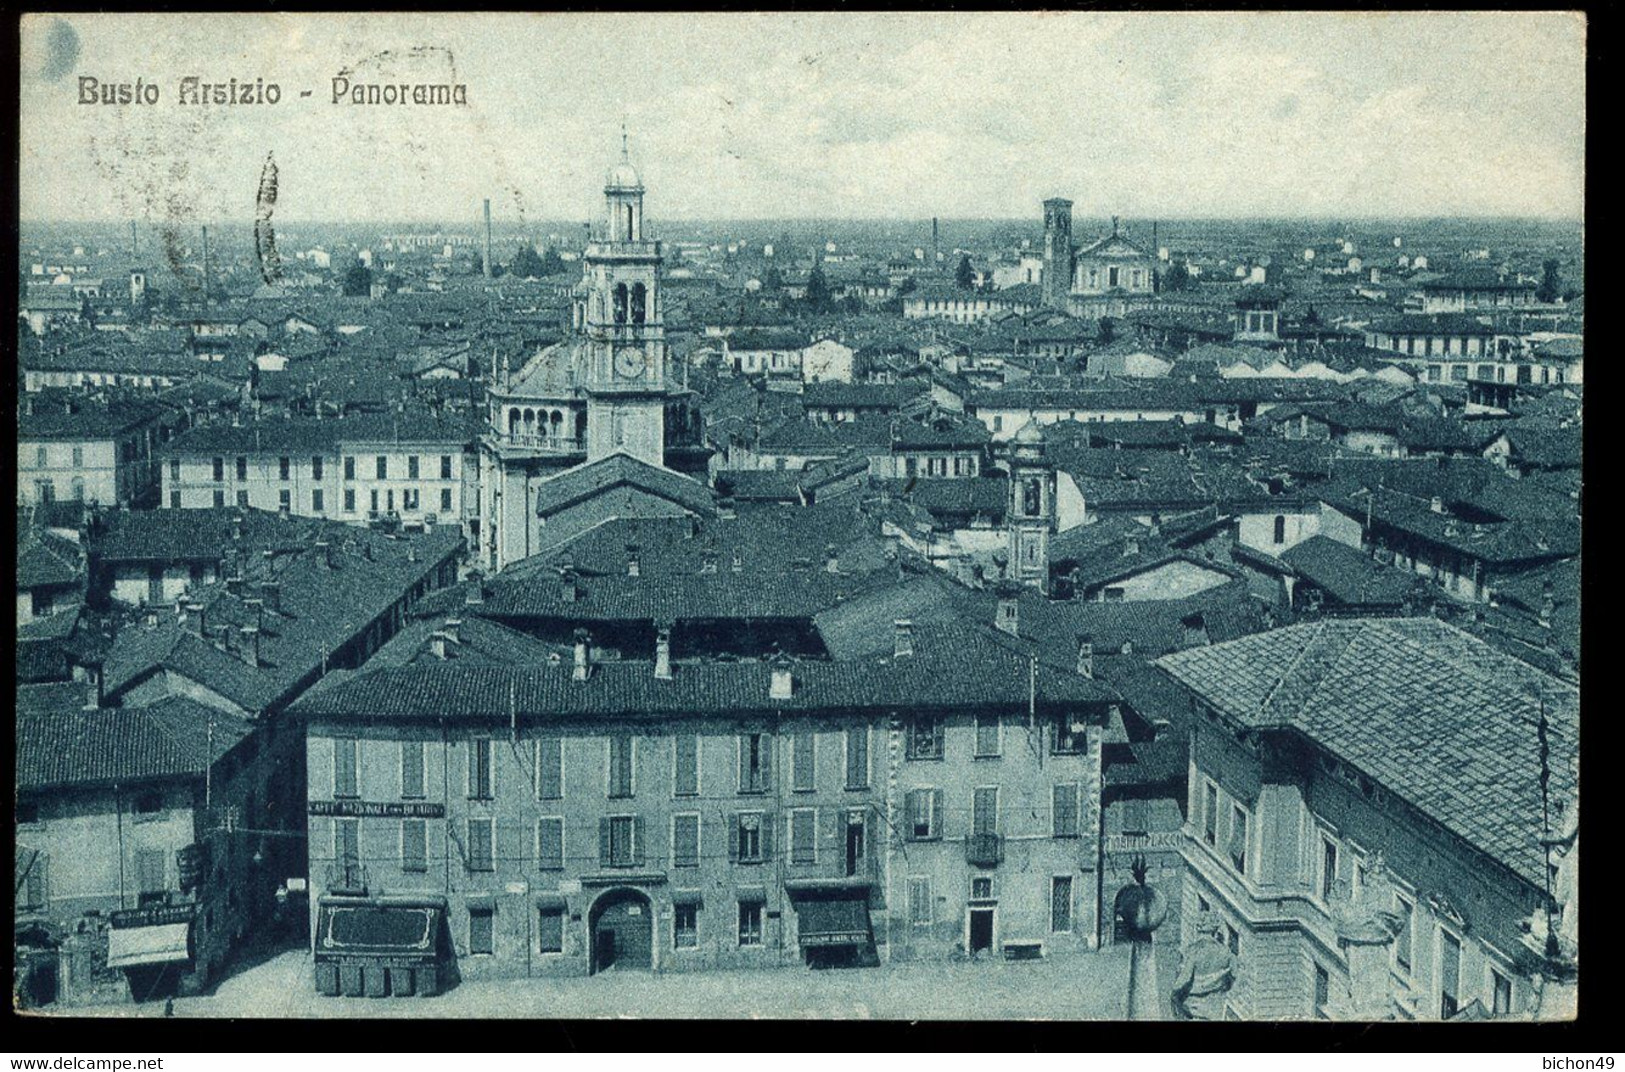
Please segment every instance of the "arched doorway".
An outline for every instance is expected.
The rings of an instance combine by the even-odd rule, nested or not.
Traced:
[[[648,895],[634,889],[623,888],[609,891],[602,895],[589,913],[590,951],[590,971],[594,974],[612,967],[635,970],[649,970],[653,964],[653,907]]]

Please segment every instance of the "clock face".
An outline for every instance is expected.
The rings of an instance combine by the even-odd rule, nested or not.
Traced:
[[[641,377],[647,369],[647,357],[641,348],[630,348],[617,351],[614,358],[614,367],[617,374],[622,378],[633,379]]]

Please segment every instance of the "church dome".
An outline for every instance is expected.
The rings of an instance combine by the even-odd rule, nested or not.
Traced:
[[[1043,446],[1044,442],[1043,435],[1036,420],[1030,420],[1012,437],[1015,444]]]
[[[606,187],[612,189],[642,189],[641,179],[638,172],[629,160],[623,158],[608,174],[606,178]]]

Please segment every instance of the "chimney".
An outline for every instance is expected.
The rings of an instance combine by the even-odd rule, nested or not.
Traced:
[[[998,601],[995,627],[1011,636],[1019,636],[1019,600],[1020,586],[1006,583],[998,588]]]
[[[244,577],[238,572],[234,572],[226,578],[225,585],[227,592],[233,595],[240,595],[243,590],[245,582]]]
[[[667,626],[660,626],[656,632],[654,676],[659,680],[668,680],[672,679],[671,654],[670,650],[671,642],[671,628]]]
[[[443,624],[441,631],[446,635],[448,639],[454,643],[460,643],[460,628],[463,623],[461,618],[457,617],[448,617]]]
[[[1543,629],[1551,629],[1553,617],[1555,610],[1555,600],[1552,582],[1546,579],[1542,586],[1542,596],[1539,611],[1539,623]]]
[[[264,606],[274,613],[281,613],[281,583],[276,581],[265,581],[260,585],[261,597]]]
[[[770,672],[769,696],[773,699],[787,699],[793,697],[794,685],[792,667],[792,660],[781,652],[769,660]]]
[[[731,496],[723,496],[717,500],[718,517],[723,520],[733,520],[737,518],[735,499]]]
[[[186,624],[188,631],[201,638],[206,638],[205,624],[205,608],[201,603],[193,602],[187,602],[184,607]]]
[[[465,596],[465,606],[477,607],[483,604],[483,584],[479,577],[473,577]]]
[[[1123,557],[1139,557],[1141,549],[1138,537],[1132,535],[1125,538],[1123,545]]]
[[[831,544],[826,546],[824,568],[826,572],[833,573],[840,573],[840,568],[838,554],[835,545]]]
[[[577,601],[581,594],[577,581],[577,575],[574,569],[567,567],[561,571],[560,578],[561,582],[560,595],[562,601],[572,603]]]
[[[86,662],[82,664],[83,674],[83,682],[85,686],[84,710],[100,709],[105,703],[105,682],[102,665],[96,662]]]
[[[318,566],[322,568],[332,568],[332,549],[329,541],[319,538],[314,544],[317,554]]]
[[[431,636],[431,650],[435,659],[444,661],[447,657],[448,637],[444,631],[436,631]]]
[[[577,628],[574,633],[574,659],[572,679],[578,682],[583,682],[588,679],[590,672],[590,636],[585,628]]]
[[[492,255],[492,225],[490,200],[486,198],[483,204],[483,209],[485,229],[484,258],[484,275],[487,280],[493,278]]]
[[[1188,648],[1208,645],[1209,637],[1206,627],[1204,614],[1196,613],[1184,617],[1181,623],[1183,627],[1184,641],[1183,647]]]
[[[240,541],[244,539],[245,531],[244,529],[245,519],[242,514],[236,514],[233,518],[232,539],[235,541]]]
[[[742,553],[736,549],[732,552],[731,565],[731,570],[736,573],[742,571],[743,567]]]
[[[717,554],[714,550],[706,550],[702,555],[700,574],[713,574],[718,571]]]
[[[240,628],[241,638],[239,654],[245,663],[251,667],[259,667],[259,652],[260,630],[258,626],[246,625]]]
[[[637,577],[641,575],[640,548],[638,544],[628,543],[626,547],[626,571],[628,577]]]
[[[1430,509],[1433,513],[1442,514],[1445,512],[1442,498],[1438,496],[1433,496],[1430,501]]]
[[[1093,679],[1094,675],[1094,648],[1091,635],[1080,635],[1078,643],[1077,672],[1080,676]]]
[[[243,600],[246,609],[252,612],[254,616],[253,626],[262,630],[264,623],[264,600],[257,597],[249,597]]]
[[[894,623],[894,658],[899,659],[912,656],[914,652],[913,635],[913,624],[911,620],[905,619],[896,619]]]

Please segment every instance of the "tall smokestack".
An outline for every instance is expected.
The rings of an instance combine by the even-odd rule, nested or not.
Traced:
[[[137,229],[136,221],[130,220],[131,242],[131,253],[132,261],[138,263],[138,252]]]
[[[208,231],[207,226],[202,226],[202,260],[204,304],[208,305],[210,301],[210,289],[209,285],[210,273]]]
[[[484,275],[488,280],[493,277],[492,261],[492,237],[491,204],[488,198],[483,203],[484,222],[485,226],[484,259]]]
[[[933,217],[932,224],[932,262],[934,266],[940,260],[939,235],[939,223],[938,218]]]

